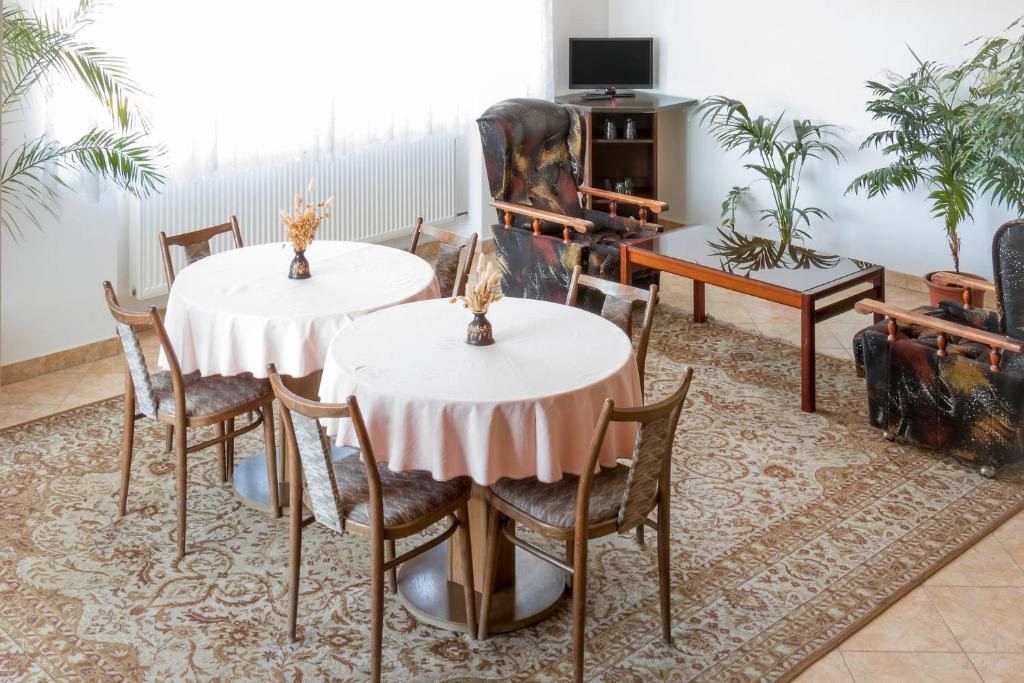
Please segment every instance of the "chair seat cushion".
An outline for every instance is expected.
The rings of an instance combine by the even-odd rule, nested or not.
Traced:
[[[535,478],[521,479],[502,478],[491,487],[492,493],[500,499],[548,525],[559,528],[572,528],[575,524],[577,489],[580,477],[566,474],[559,482],[544,483]],[[612,468],[603,468],[592,480],[589,514],[590,526],[617,519],[630,470],[628,466],[620,464]]]
[[[395,527],[429,516],[432,512],[446,507],[469,492],[472,484],[468,476],[445,481],[435,481],[429,472],[415,471],[396,473],[387,468],[387,464],[379,463],[377,467],[381,482],[383,505],[384,527]],[[364,525],[370,525],[369,502],[370,498],[365,467],[358,453],[332,462],[336,484],[343,513],[348,520]]]
[[[197,372],[183,376],[185,391],[185,412],[188,417],[198,417],[224,412],[243,405],[268,394],[272,391],[268,379],[258,379],[247,373],[235,376],[227,376],[213,375],[204,377]],[[159,411],[168,415],[175,415],[175,404],[170,373],[165,370],[152,375],[152,384],[157,401]]]

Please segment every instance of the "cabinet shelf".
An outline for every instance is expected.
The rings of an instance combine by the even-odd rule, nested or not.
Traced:
[[[591,141],[595,144],[653,144],[654,140],[650,138],[641,138],[631,139],[621,138],[611,139],[595,138]]]

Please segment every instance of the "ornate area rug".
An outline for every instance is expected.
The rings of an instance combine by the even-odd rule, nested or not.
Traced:
[[[661,306],[649,361],[649,390],[655,397],[668,391],[687,363],[697,370],[674,454],[672,528],[674,645],[662,645],[659,634],[654,540],[640,548],[631,536],[605,539],[592,545],[589,599],[587,674],[593,680],[670,680],[737,681],[787,678],[1024,504],[1024,472],[1007,468],[995,482],[929,451],[886,441],[866,424],[864,387],[848,362],[818,357],[819,413],[811,415],[799,411],[799,358],[797,349],[719,324],[694,325],[681,311]],[[189,484],[189,554],[180,563],[174,555],[173,457],[162,452],[162,427],[140,422],[128,517],[116,518],[122,400],[113,399],[4,430],[0,437],[0,678],[79,680],[311,680],[364,678],[367,670],[368,563],[362,538],[333,536],[315,525],[305,532],[299,642],[286,639],[287,524],[243,507],[217,479],[212,456],[193,456]],[[541,625],[480,642],[417,623],[392,595],[386,597],[383,675],[390,680],[563,680],[572,676],[568,603]],[[238,447],[239,454],[260,448],[254,437]]]

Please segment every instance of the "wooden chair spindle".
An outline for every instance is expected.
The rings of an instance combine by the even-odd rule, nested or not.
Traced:
[[[969,288],[964,288],[962,292],[962,297],[965,309],[970,309],[972,300],[972,290]]]
[[[617,202],[611,201],[609,205],[609,215],[613,217],[617,216]]]
[[[890,317],[888,321],[887,329],[888,333],[888,341],[896,341],[897,324],[895,318]]]
[[[1000,362],[1001,352],[998,347],[992,346],[990,353],[990,368],[991,372],[996,373],[1000,372]]]
[[[534,218],[532,224],[533,234],[536,238],[536,236],[540,236],[541,232],[540,227],[541,229],[541,222],[539,218]]]
[[[647,209],[641,206],[639,209],[638,216],[639,222],[642,227],[646,225],[647,217]]]
[[[510,211],[506,210],[504,213],[504,226],[506,230],[511,229],[512,225],[512,215]]]
[[[568,244],[571,242],[570,234],[571,236],[570,228],[567,226],[563,228],[563,243]]]
[[[938,345],[937,355],[939,358],[943,358],[947,356],[946,347],[947,343],[947,339],[945,333],[940,333],[937,337],[937,347]]]

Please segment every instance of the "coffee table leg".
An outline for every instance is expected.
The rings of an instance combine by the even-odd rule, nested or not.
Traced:
[[[693,280],[693,293],[694,321],[697,323],[702,323],[706,321],[705,308],[705,283],[697,280]]]
[[[804,412],[816,412],[816,378],[815,355],[815,301],[811,296],[803,295],[801,299],[801,407]]]

